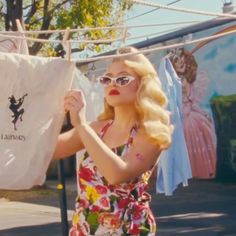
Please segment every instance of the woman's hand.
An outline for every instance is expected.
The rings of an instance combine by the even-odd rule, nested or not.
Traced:
[[[64,99],[64,108],[65,112],[69,112],[71,124],[75,127],[78,125],[84,124],[87,123],[85,114],[86,112],[86,103],[83,92],[80,90],[72,90],[68,92]]]

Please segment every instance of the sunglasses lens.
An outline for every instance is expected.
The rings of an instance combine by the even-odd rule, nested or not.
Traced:
[[[98,81],[104,86],[108,86],[112,84],[113,80],[114,81],[116,85],[120,87],[128,85],[130,82],[134,80],[134,78],[130,76],[120,76],[116,78],[112,78],[108,76],[100,76],[102,77],[98,77]]]
[[[119,77],[116,79],[116,83],[120,86],[124,86],[130,83],[131,82],[131,78],[130,78],[126,76],[121,76],[123,77]]]
[[[103,76],[99,78],[99,82],[103,85],[108,86],[111,82],[111,78],[104,76]]]

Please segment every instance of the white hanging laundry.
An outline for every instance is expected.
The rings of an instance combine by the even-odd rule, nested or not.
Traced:
[[[29,51],[27,41],[25,38],[24,30],[21,24],[19,19],[17,19],[16,22],[17,28],[20,36],[24,38],[25,39],[17,39],[17,53],[28,55],[29,55]]]
[[[53,152],[55,148],[57,137],[60,132],[64,117],[63,102],[64,97],[71,84],[75,67],[75,63],[58,58],[44,58],[22,55],[6,53],[0,53],[0,82],[1,86],[0,101],[0,189],[28,189],[36,185],[41,185],[44,183],[47,169],[51,160]]]
[[[103,111],[104,101],[104,93],[103,88],[97,83],[99,82],[92,81],[79,70],[76,70],[76,72],[73,79],[72,88],[75,89],[81,89],[84,93],[87,106],[86,113],[86,117],[88,121],[95,121],[100,113]]]
[[[18,30],[17,32],[11,32],[11,34],[7,35],[8,34],[0,35],[0,52],[18,53],[21,54],[28,55],[29,53],[27,42],[27,40],[26,39],[22,39],[25,37],[24,32],[24,30],[19,20],[16,20],[16,22]],[[22,38],[15,38],[11,37],[11,35],[15,36],[24,37]]]
[[[76,74],[75,72],[74,75],[72,86],[73,89],[80,89],[84,92],[87,107],[86,112],[86,117],[89,122],[95,121],[100,113],[103,111],[104,101],[104,93],[103,89],[97,82],[93,81],[92,81],[79,70],[76,70]],[[82,150],[76,153],[76,168],[78,174],[78,169],[85,150]],[[78,191],[79,190],[79,186],[77,186]],[[79,183],[78,180],[77,183]]]
[[[0,35],[0,52],[18,53],[21,54],[27,55],[29,54],[28,49],[27,43],[25,39],[23,39],[11,38],[11,36],[7,37]],[[22,37],[23,36],[18,33],[17,32],[11,35]]]
[[[17,42],[13,39],[7,38],[3,36],[0,35],[0,52],[4,52],[15,53],[17,52],[18,46]]]

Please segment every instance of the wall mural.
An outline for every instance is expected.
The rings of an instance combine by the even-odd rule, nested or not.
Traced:
[[[176,71],[182,82],[183,119],[184,131],[189,154],[193,177],[206,179],[215,177],[216,175],[220,177],[229,177],[236,176],[236,158],[235,153],[236,127],[233,121],[236,121],[236,60],[235,56],[236,48],[236,42],[235,33],[231,35],[212,40],[205,41],[197,45],[174,49],[167,53]],[[236,29],[236,24],[211,29],[194,34],[192,38],[198,38],[230,31]]]

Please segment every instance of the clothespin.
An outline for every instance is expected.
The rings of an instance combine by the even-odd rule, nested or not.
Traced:
[[[29,51],[27,43],[27,40],[25,39],[21,40],[20,39],[19,49],[18,47],[18,52],[22,54],[29,55]],[[23,38],[25,38],[25,34],[24,29],[22,25],[20,20],[18,19],[16,19],[16,23],[17,29],[20,34]]]
[[[123,44],[125,45],[126,40],[128,35],[128,29],[126,25],[124,26],[123,37]]]
[[[65,59],[70,61],[71,59],[71,43],[69,39],[70,35],[70,29],[71,28],[67,27],[65,33],[63,37],[62,44],[62,45],[66,53],[65,55]]]
[[[123,31],[123,37],[122,35],[120,44],[117,49],[117,52],[119,52],[119,49],[125,46],[126,40],[128,33],[127,26],[124,26]]]
[[[192,33],[191,33],[187,34],[187,35],[183,37],[183,46],[185,49],[186,45],[188,45],[189,41],[190,43],[191,41],[193,38],[193,37]]]
[[[17,29],[19,32],[24,33],[24,30],[19,19],[16,19],[16,23]]]

